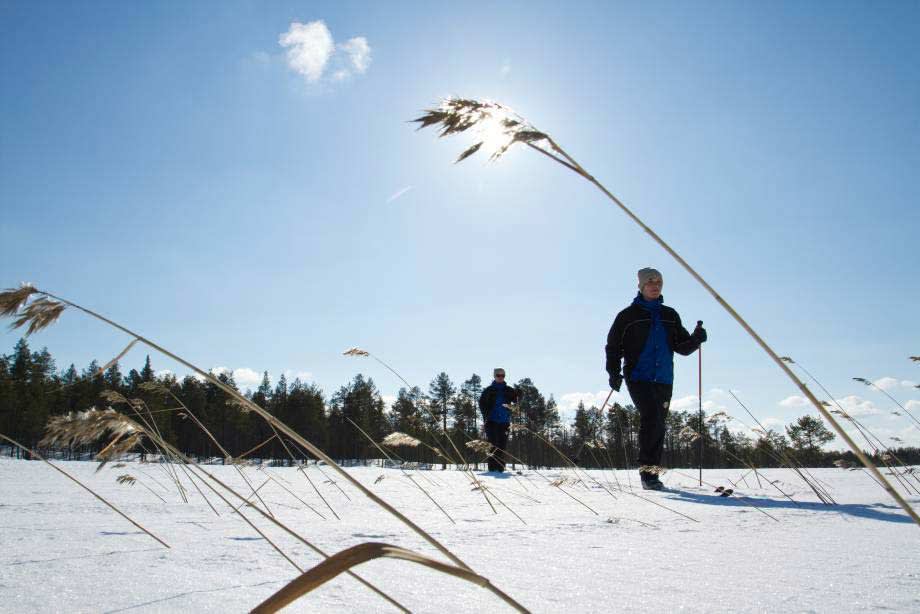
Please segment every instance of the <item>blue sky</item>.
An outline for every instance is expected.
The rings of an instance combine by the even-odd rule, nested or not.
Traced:
[[[458,7],[453,3],[97,3],[86,5],[5,2],[0,11],[0,286],[30,281],[126,323],[201,366],[308,374],[330,393],[360,370],[374,378],[385,395],[394,395],[400,383],[377,364],[340,356],[351,345],[370,350],[423,388],[442,369],[457,382],[501,364],[513,380],[526,376],[568,408],[607,389],[602,349],[611,320],[635,295],[635,270],[651,264],[665,273],[664,297],[688,323],[705,320],[710,339],[704,349],[704,400],[735,413],[734,401],[718,390],[736,390],[759,417],[779,424],[805,412],[793,386],[701,287],[591,185],[530,151],[518,150],[493,165],[480,156],[452,165],[467,140],[441,140],[406,123],[445,95],[483,97],[506,103],[552,136],[684,256],[782,354],[791,354],[882,433],[920,443],[920,431],[888,412],[894,405],[850,377],[877,379],[920,417],[920,366],[907,359],[920,353],[917,185],[920,151],[920,7],[915,3],[578,3],[492,2]],[[117,355],[128,339],[70,312],[31,343],[48,346],[62,367]],[[696,357],[677,359],[676,406],[696,407]],[[293,31],[309,51],[293,64],[279,40]],[[2,332],[0,346],[10,351],[19,334]],[[129,368],[143,362],[137,348],[123,361]],[[183,371],[156,356],[155,368]]]

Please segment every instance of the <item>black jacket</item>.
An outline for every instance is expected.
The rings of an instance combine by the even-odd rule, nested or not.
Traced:
[[[479,408],[484,421],[488,421],[492,410],[494,408],[497,391],[494,381],[483,391],[479,399]],[[517,391],[509,385],[505,384],[504,398],[506,405],[517,401],[518,395]]]
[[[648,311],[639,305],[631,305],[617,315],[607,337],[606,352],[606,370],[610,376],[620,376],[621,360],[624,361],[623,374],[626,378],[636,365],[647,340],[651,326],[651,317]],[[661,320],[666,332],[669,349],[682,355],[689,355],[699,348],[701,342],[698,337],[689,333],[683,326],[679,316],[673,308],[661,305]]]

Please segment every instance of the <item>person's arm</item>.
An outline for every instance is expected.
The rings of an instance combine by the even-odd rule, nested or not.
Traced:
[[[478,402],[480,411],[484,422],[488,420],[489,410],[487,406],[487,398],[490,387],[487,387],[481,394]]]
[[[706,331],[702,327],[700,322],[691,335],[683,326],[679,316],[675,310],[674,347],[674,351],[682,355],[689,355],[696,351],[706,339]]]
[[[622,312],[615,319],[608,333],[605,349],[606,355],[606,363],[605,367],[608,374],[610,387],[615,390],[619,390],[622,383],[621,364],[623,356],[622,339],[623,335],[622,326]]]

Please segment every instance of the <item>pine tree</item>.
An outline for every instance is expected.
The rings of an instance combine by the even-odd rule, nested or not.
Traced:
[[[835,436],[824,424],[820,419],[810,415],[804,415],[797,419],[796,422],[786,427],[786,430],[793,447],[800,456],[800,461],[807,465],[814,466],[819,463],[821,446],[833,440]]]
[[[445,372],[441,372],[432,380],[429,386],[429,393],[431,397],[431,407],[433,412],[443,420],[443,431],[447,433],[447,419],[452,398],[456,393],[456,389],[449,377]]]

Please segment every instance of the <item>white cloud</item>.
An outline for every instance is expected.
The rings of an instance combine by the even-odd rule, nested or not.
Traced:
[[[801,396],[793,395],[786,398],[779,402],[780,406],[788,408],[792,408],[805,407],[811,405],[810,401],[806,398]]]
[[[154,376],[157,378],[161,378],[169,376],[173,376],[175,375],[171,370],[167,369],[163,369],[154,372]]]
[[[399,190],[390,196],[386,201],[387,204],[391,203],[413,189],[413,185],[409,185]]]
[[[872,402],[856,395],[852,395],[839,399],[835,401],[849,414],[855,417],[872,415],[876,415],[881,413],[878,407]]]
[[[362,37],[355,37],[340,45],[339,48],[348,55],[351,65],[357,73],[362,74],[367,70],[371,61],[371,50],[366,38]]]
[[[391,408],[393,404],[397,399],[397,397],[393,395],[380,395],[383,401],[386,409]]]
[[[320,81],[328,67],[331,71],[332,81],[342,81],[354,74],[362,74],[366,72],[371,62],[371,48],[366,38],[361,36],[352,38],[341,44],[335,44],[332,34],[322,19],[307,23],[292,22],[288,31],[279,36],[279,45],[286,49],[287,63],[290,69],[304,76],[308,82]]]
[[[883,377],[879,379],[874,381],[873,384],[879,388],[887,391],[896,388],[900,385],[900,381],[894,378],[890,377]]]
[[[609,390],[595,392],[597,393],[583,392],[574,392],[561,395],[557,401],[557,406],[560,411],[570,411],[574,412],[581,401],[587,409],[593,405],[600,408],[607,397]],[[608,407],[614,402],[619,402],[622,404],[625,399],[621,392],[616,392],[611,397]]]
[[[224,366],[219,366],[211,369],[211,373],[217,376],[224,374],[232,377],[237,386],[242,390],[249,388],[256,388],[261,384],[262,378],[262,374],[250,368],[242,367],[244,368],[231,369]]]
[[[289,382],[293,382],[295,379],[300,379],[302,382],[314,379],[313,378],[313,373],[308,371],[297,371],[289,369],[284,371],[284,375]]]
[[[308,81],[317,81],[322,75],[328,62],[334,51],[334,42],[330,31],[323,21],[319,20],[304,24],[297,22],[292,22],[288,31],[279,37],[279,44],[287,49],[287,56],[288,66],[296,72],[305,76]]]

